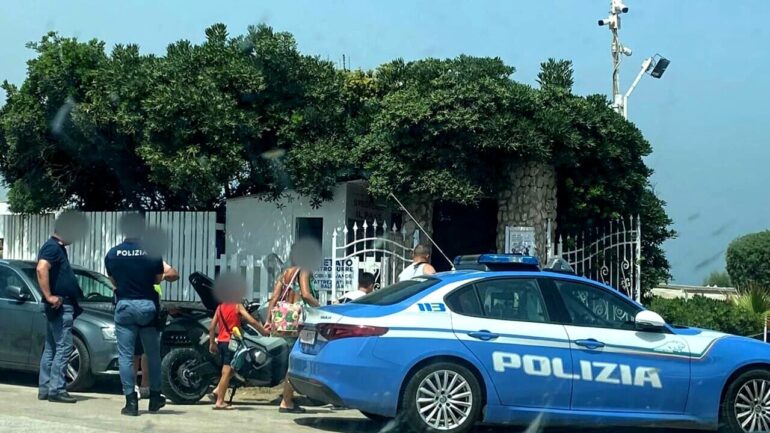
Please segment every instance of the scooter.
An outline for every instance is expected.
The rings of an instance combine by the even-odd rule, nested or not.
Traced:
[[[218,304],[213,295],[213,280],[204,274],[197,272],[190,275],[189,281],[200,297],[203,306],[180,308],[170,312],[170,318],[162,336],[162,393],[175,404],[194,404],[201,400],[217,384],[221,371],[221,358],[208,352],[209,344],[208,328]],[[231,382],[230,402],[238,387],[249,386],[272,387],[281,383],[286,376],[289,354],[291,349],[282,338],[262,336],[248,325],[242,329],[237,353],[239,365]],[[257,318],[260,304],[254,301],[244,301],[245,308]]]

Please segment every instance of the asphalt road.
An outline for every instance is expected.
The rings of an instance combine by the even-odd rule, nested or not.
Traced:
[[[180,406],[168,405],[157,414],[146,413],[147,401],[140,401],[140,416],[135,418],[122,416],[118,413],[124,402],[116,383],[99,384],[93,392],[72,394],[79,400],[76,404],[60,404],[37,401],[36,396],[35,376],[2,371],[0,377],[0,432],[19,433],[118,433],[133,432],[152,433],[156,432],[173,433],[219,432],[280,433],[328,432],[337,433],[384,433],[402,431],[398,426],[373,423],[354,410],[334,410],[329,407],[308,407],[307,414],[297,415],[279,414],[274,402],[252,399],[243,400],[236,397],[236,409],[232,411],[213,411],[207,402],[191,406]],[[664,433],[660,430],[644,429],[596,429],[584,430],[547,429],[545,433]],[[532,425],[533,429],[478,427],[475,433],[539,432],[543,430]]]

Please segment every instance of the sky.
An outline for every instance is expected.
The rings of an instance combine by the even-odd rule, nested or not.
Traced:
[[[226,23],[232,35],[242,33],[249,25],[263,23],[294,34],[301,51],[340,63],[344,54],[352,67],[368,69],[396,58],[453,57],[462,54],[499,57],[517,69],[513,79],[534,85],[540,63],[550,57],[573,60],[575,72],[575,94],[609,93],[611,89],[610,33],[596,22],[607,15],[610,0],[517,0],[487,1],[353,0],[263,1],[124,0],[118,3],[99,0],[3,0],[0,5],[0,78],[20,85],[25,76],[27,60],[34,54],[24,46],[52,29],[66,36],[104,40],[109,48],[118,43],[137,43],[144,52],[162,54],[169,43],[181,39],[202,42],[205,28],[216,22]],[[764,108],[770,95],[770,57],[765,43],[770,39],[770,2],[763,0],[625,0],[631,11],[623,17],[621,39],[634,53],[623,61],[621,75],[623,90],[629,86],[645,58],[658,52],[672,61],[662,80],[645,77],[629,101],[629,119],[637,124],[654,148],[646,163],[655,170],[652,180],[656,191],[665,201],[679,237],[664,244],[676,283],[700,284],[709,271],[724,269],[724,251],[731,240],[740,235],[770,228],[770,110]]]

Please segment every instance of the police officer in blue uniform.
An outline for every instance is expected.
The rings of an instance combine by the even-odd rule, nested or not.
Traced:
[[[143,247],[141,237],[144,230],[144,219],[138,215],[129,215],[123,219],[123,230],[126,235],[124,242],[112,248],[105,257],[105,266],[108,274],[115,284],[116,288],[115,324],[118,347],[120,378],[127,405],[120,412],[125,415],[138,416],[138,397],[135,391],[136,378],[133,366],[136,341],[139,337],[148,360],[150,384],[149,411],[153,414],[165,405],[165,399],[161,394],[160,325],[159,320],[160,312],[159,297],[154,287],[163,279],[164,267],[162,258],[149,255]]]

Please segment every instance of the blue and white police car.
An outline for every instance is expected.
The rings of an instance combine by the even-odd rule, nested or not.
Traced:
[[[357,409],[372,419],[397,418],[414,430],[432,432],[467,432],[476,423],[531,425],[612,425],[720,429],[732,433],[770,430],[770,345],[754,340],[705,330],[676,327],[611,288],[575,275],[539,268],[535,258],[506,255],[461,256],[456,262],[458,270],[397,283],[347,304],[320,308],[310,313],[290,357],[289,380],[298,391],[316,400]]]

